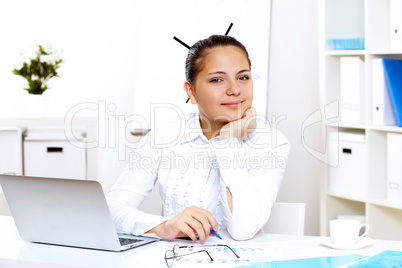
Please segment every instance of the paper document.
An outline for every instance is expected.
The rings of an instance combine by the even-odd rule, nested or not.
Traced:
[[[270,259],[277,249],[277,244],[271,244],[263,243],[265,244],[248,242],[248,243],[230,244],[232,249],[240,258],[236,257],[231,250],[226,247],[220,246],[213,247],[205,246],[199,246],[187,249],[182,249],[181,252],[183,255],[188,253],[195,252],[202,250],[207,250],[210,255],[213,259],[212,263],[207,254],[204,252],[197,253],[182,257],[179,261],[175,261],[174,267],[190,267],[195,266],[199,267],[204,265],[220,267],[233,267],[240,266],[243,264],[247,264],[251,262],[266,261]]]
[[[203,247],[202,246],[194,248],[193,251],[198,251],[203,249],[207,250],[214,260],[212,263],[205,253],[197,253],[182,257],[179,261],[175,261],[174,267],[202,267],[206,266],[227,267],[236,267],[249,265],[252,263],[257,263],[288,259],[290,255],[294,258],[302,258],[314,247],[316,256],[328,256],[328,248],[320,246],[319,239],[301,239],[303,240],[298,240],[275,242],[269,242],[261,243],[244,241],[235,243],[231,242],[229,244],[234,251],[241,257],[238,260],[231,251],[227,249],[216,247],[217,248]],[[191,251],[183,250],[182,255]]]

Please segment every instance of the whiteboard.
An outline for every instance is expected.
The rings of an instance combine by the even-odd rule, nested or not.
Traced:
[[[183,0],[164,1],[160,0],[143,1],[138,38],[139,42],[139,49],[135,79],[133,106],[133,129],[151,128],[156,123],[179,112],[198,112],[197,106],[186,102],[187,96],[182,86],[185,80],[185,60],[189,50],[174,40],[174,35],[190,46],[199,40],[206,38],[213,34],[225,34],[230,24],[234,24],[229,34],[241,42],[248,50],[252,66],[251,70],[254,86],[253,106],[259,115],[266,117],[268,92],[268,74],[271,4],[271,0],[199,0],[195,1]]]

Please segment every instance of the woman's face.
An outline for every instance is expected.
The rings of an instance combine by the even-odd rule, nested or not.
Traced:
[[[197,75],[195,79],[194,86],[192,103],[197,103],[201,117],[203,116],[211,122],[219,123],[223,124],[240,119],[244,115],[245,111],[252,106],[253,94],[253,84],[251,76],[249,63],[247,57],[243,51],[233,46],[226,46],[222,47],[216,47],[211,50],[204,59],[203,68]]]

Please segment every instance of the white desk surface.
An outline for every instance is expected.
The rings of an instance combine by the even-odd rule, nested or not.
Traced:
[[[41,268],[106,267],[110,268],[131,267],[166,267],[164,259],[165,250],[172,249],[174,244],[179,244],[194,243],[183,240],[161,241],[140,247],[123,252],[112,252],[42,244],[32,243],[24,241],[20,238],[12,218],[8,216],[0,216],[0,267],[15,268],[20,267]],[[322,237],[304,236],[293,236],[258,233],[254,238],[248,241],[241,242],[235,241],[228,237],[227,234],[221,233],[224,238],[223,241],[213,237],[207,238],[207,244],[213,244],[218,243],[238,246],[242,244],[255,244],[259,243],[276,248],[269,260],[283,260],[352,254],[367,255],[369,256],[377,254],[385,250],[397,250],[402,251],[402,241],[393,241],[375,240],[373,244],[363,249],[355,250],[337,250],[329,248],[320,244]],[[182,267],[179,260],[173,267]]]

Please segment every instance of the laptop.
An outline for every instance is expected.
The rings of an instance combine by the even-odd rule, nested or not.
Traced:
[[[0,175],[0,182],[21,239],[32,242],[113,251],[122,251],[158,241],[158,238],[142,236],[124,235],[117,234],[101,185],[98,181],[62,179],[7,175]]]

